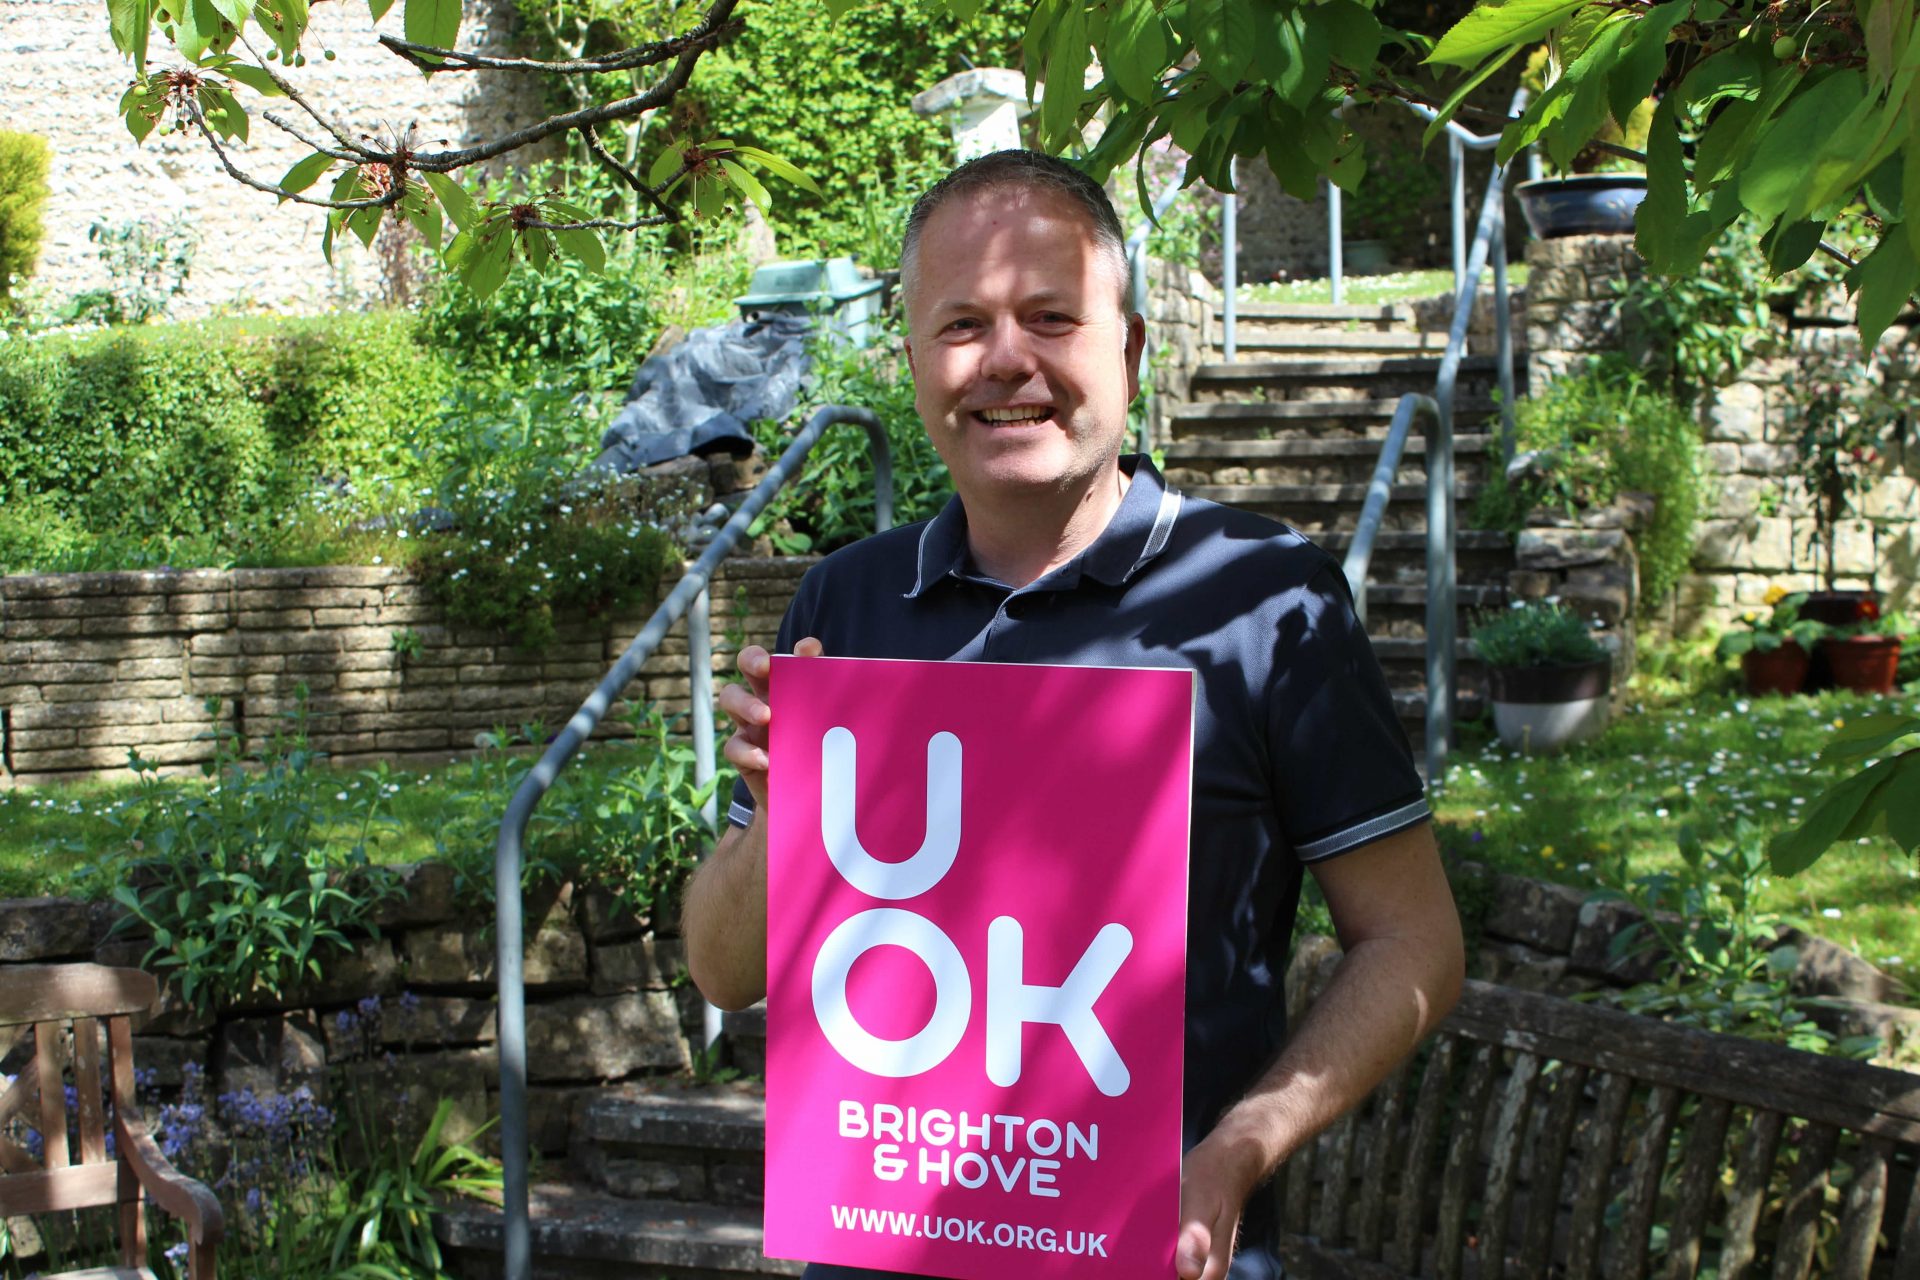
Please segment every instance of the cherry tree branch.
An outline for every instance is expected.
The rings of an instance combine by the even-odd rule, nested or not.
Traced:
[[[685,53],[705,51],[741,30],[745,24],[735,21],[712,25],[709,21],[679,37],[647,43],[601,57],[546,60],[495,56],[438,48],[383,34],[378,41],[390,51],[427,71],[440,72],[483,70],[513,70],[576,75],[615,72],[657,65]]]
[[[324,200],[289,191],[278,185],[255,177],[239,169],[233,162],[213,131],[206,122],[197,101],[189,98],[185,104],[188,115],[206,140],[227,173],[232,179],[250,188],[301,204],[332,209],[354,210],[392,207],[406,194],[404,185],[396,184],[393,189],[378,197],[352,201]]]

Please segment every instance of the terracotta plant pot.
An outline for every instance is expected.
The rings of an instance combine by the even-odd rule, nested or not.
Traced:
[[[1528,754],[1552,754],[1575,742],[1596,736],[1605,728],[1610,708],[1611,661],[1604,659],[1596,662],[1566,666],[1489,669],[1488,678],[1496,731],[1504,744]]]
[[[1805,682],[1811,661],[1811,654],[1790,639],[1773,651],[1750,650],[1741,657],[1747,692],[1756,695],[1776,694],[1789,695],[1798,693]]]
[[[1893,636],[1853,636],[1824,639],[1821,643],[1822,651],[1827,660],[1835,687],[1863,693],[1890,694],[1892,690],[1902,648],[1901,638]]]
[[[1800,610],[1801,618],[1837,628],[1850,626],[1860,621],[1879,616],[1879,597],[1876,592],[1864,590],[1828,590],[1809,593]],[[1814,693],[1841,686],[1830,667],[1826,650],[1823,645],[1814,654],[1803,688],[1805,692]]]

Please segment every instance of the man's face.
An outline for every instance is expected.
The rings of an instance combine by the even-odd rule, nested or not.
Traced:
[[[938,208],[922,229],[909,312],[908,355],[916,386],[916,406],[962,497],[1075,489],[1112,470],[1125,432],[1128,405],[1135,393],[1145,325],[1121,311],[1114,256],[1097,252],[1087,217],[1068,196],[1016,186],[959,197]]]

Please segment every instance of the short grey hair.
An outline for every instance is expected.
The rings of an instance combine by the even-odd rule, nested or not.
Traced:
[[[1119,281],[1119,306],[1127,314],[1130,272],[1122,227],[1107,192],[1086,173],[1063,159],[1033,150],[1009,149],[993,152],[961,164],[923,193],[913,205],[906,223],[900,261],[900,283],[902,295],[910,298],[916,285],[918,246],[924,227],[937,210],[950,201],[991,190],[1012,189],[1055,193],[1073,201],[1085,216],[1095,250],[1110,259]]]

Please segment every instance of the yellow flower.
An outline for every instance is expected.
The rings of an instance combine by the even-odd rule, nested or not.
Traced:
[[[1787,590],[1778,584],[1771,584],[1766,592],[1763,601],[1768,606],[1774,605],[1788,594]]]
[[[1551,858],[1555,855],[1555,847],[1549,843],[1542,850],[1542,857]]]
[[[1831,727],[1835,729],[1840,729],[1845,727],[1845,722],[1844,718],[1835,718],[1831,723]]]

